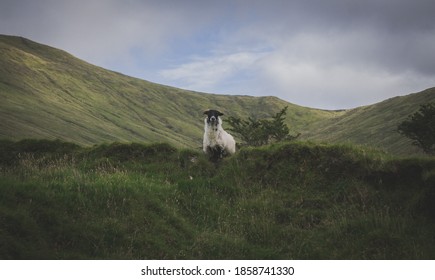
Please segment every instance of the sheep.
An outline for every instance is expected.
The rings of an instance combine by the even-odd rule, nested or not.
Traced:
[[[203,143],[203,149],[204,153],[208,154],[211,160],[215,161],[224,156],[234,154],[236,150],[236,143],[233,137],[222,128],[222,120],[219,118],[224,114],[216,110],[207,110],[203,113],[208,116],[206,116],[204,122],[205,123]]]

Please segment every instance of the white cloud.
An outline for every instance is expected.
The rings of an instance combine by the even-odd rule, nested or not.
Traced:
[[[389,45],[376,39],[380,36],[369,30],[364,29],[354,30],[346,32],[309,33],[295,34],[286,38],[281,38],[278,47],[256,65],[259,69],[255,87],[258,93],[265,92],[282,98],[290,102],[306,106],[328,109],[349,108],[378,102],[390,97],[403,94],[433,86],[435,82],[435,77],[422,75],[411,68],[390,68],[385,66],[385,59],[382,54],[387,55],[385,49]]]
[[[357,106],[362,102],[366,104],[383,99],[382,93],[388,92],[397,81],[397,76],[393,76],[386,73],[377,73],[354,69],[346,66],[328,66],[312,63],[304,63],[288,64],[281,61],[269,61],[264,67],[264,76],[263,85],[268,85],[270,91],[275,92],[277,96],[294,103],[307,106],[329,109],[337,109],[337,103],[340,107],[347,108]],[[402,92],[396,92],[397,95]]]
[[[176,83],[180,87],[193,89],[206,92],[213,91],[217,88],[225,88],[224,84],[236,76],[240,78],[241,74],[251,71],[251,68],[255,68],[255,64],[267,53],[259,52],[235,52],[237,53],[225,54],[215,54],[209,57],[193,57],[190,61],[172,68],[160,71],[161,76],[165,79]]]

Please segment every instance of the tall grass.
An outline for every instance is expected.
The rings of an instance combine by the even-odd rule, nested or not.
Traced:
[[[434,216],[435,210],[432,202],[435,197],[435,161],[430,159],[395,160],[377,152],[349,146],[336,146],[301,143],[282,144],[252,149],[243,149],[234,156],[215,164],[209,162],[206,157],[196,151],[176,149],[166,144],[145,145],[116,143],[85,148],[61,142],[28,140],[20,142],[1,142],[0,149],[0,258],[7,259],[265,259],[431,259],[435,257]]]

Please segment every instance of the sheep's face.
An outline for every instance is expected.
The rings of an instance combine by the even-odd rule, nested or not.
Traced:
[[[219,122],[219,116],[221,116],[224,114],[216,110],[208,110],[203,113],[206,115],[207,115],[206,118],[207,124],[212,125],[217,125]]]

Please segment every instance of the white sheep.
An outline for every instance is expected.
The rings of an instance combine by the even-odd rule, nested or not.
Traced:
[[[226,155],[230,154],[234,154],[236,150],[236,144],[234,138],[222,128],[222,120],[219,118],[224,114],[216,110],[208,110],[203,113],[207,115],[204,121],[205,125],[204,131],[203,145],[203,149],[204,153],[208,154],[212,160],[216,160]]]

